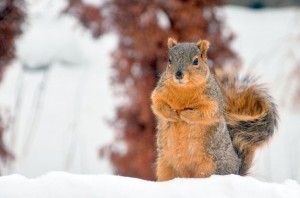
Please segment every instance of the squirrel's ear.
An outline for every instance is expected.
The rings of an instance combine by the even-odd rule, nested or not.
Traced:
[[[209,41],[205,40],[201,40],[196,43],[198,44],[196,44],[199,49],[201,54],[201,58],[204,59],[208,58],[207,57],[207,51],[209,47],[210,44]]]
[[[176,40],[172,38],[168,38],[168,44],[167,42],[168,46],[169,50],[170,49],[176,45],[177,43],[177,41]]]

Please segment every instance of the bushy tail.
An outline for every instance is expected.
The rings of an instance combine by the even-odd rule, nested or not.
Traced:
[[[267,142],[273,134],[276,127],[278,118],[276,106],[273,102],[273,99],[268,94],[266,89],[261,85],[259,85],[255,79],[251,77],[246,77],[238,81],[237,77],[233,77],[229,75],[223,74],[218,76],[218,81],[225,98],[226,104],[225,117],[230,135],[235,149],[242,161],[240,172],[241,175],[246,175],[251,166],[255,151],[259,147],[260,147]]]

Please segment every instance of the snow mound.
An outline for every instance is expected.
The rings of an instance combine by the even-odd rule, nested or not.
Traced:
[[[82,197],[124,197],[145,197],[161,197],[165,198],[170,197],[234,197],[249,197],[278,198],[282,197],[287,198],[300,198],[300,186],[295,181],[287,180],[283,184],[271,183],[266,183],[250,177],[243,177],[235,175],[221,176],[215,175],[209,178],[203,179],[187,179],[179,178],[165,182],[154,182],[133,178],[109,175],[78,175],[62,172],[52,172],[35,179],[28,179],[18,174],[0,177],[0,198],[19,197],[25,198],[28,197],[42,197],[46,198],[55,197],[73,198]]]

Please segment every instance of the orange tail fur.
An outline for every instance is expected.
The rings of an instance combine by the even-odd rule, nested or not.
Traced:
[[[273,100],[268,94],[263,85],[259,85],[254,77],[246,77],[240,80],[236,77],[231,76],[227,74],[218,75],[219,86],[220,86],[225,97],[226,103],[225,117],[230,135],[235,149],[242,160],[242,164],[240,172],[241,175],[246,175],[251,165],[254,156],[255,150],[265,144],[270,138],[272,136],[277,125],[278,118],[276,106],[273,102]]]

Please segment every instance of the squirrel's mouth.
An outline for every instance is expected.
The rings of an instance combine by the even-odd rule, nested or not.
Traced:
[[[181,78],[179,81],[178,79],[178,83],[181,84],[185,84]]]
[[[183,85],[187,83],[187,81],[183,79],[176,79],[175,82],[180,85]]]

